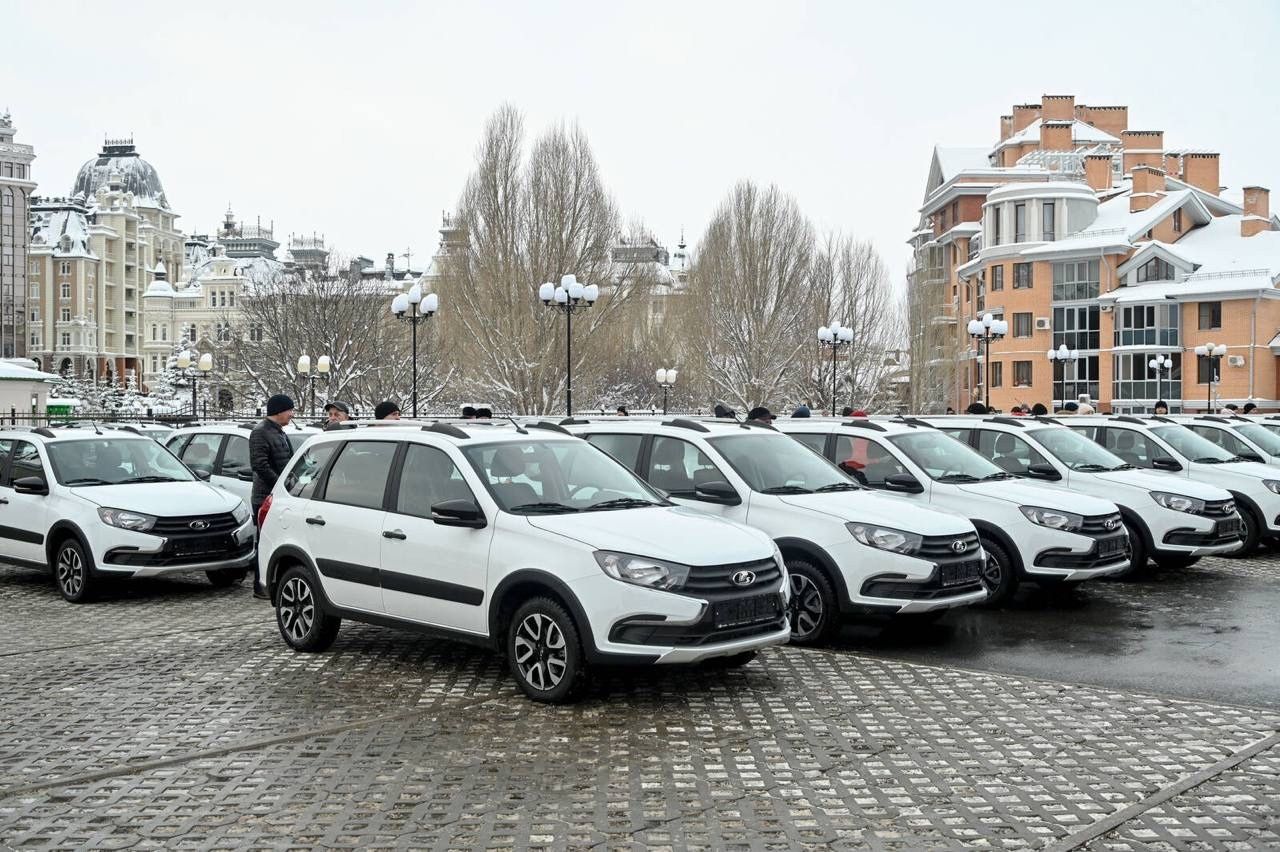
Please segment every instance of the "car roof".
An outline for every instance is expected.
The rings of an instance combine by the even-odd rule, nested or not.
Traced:
[[[546,421],[532,421],[520,424],[491,421],[475,423],[468,421],[397,420],[364,422],[347,421],[342,428],[321,431],[315,440],[322,443],[337,440],[415,440],[425,443],[445,442],[461,447],[503,443],[526,443],[534,440],[569,441],[581,440],[563,427]]]
[[[185,426],[174,430],[174,435],[197,433],[242,434],[250,431],[261,421],[248,422],[224,421],[192,426]],[[288,433],[313,434],[321,432],[320,428],[312,426],[291,424],[283,429]]]
[[[700,437],[707,438],[730,434],[740,434],[744,432],[771,434],[781,434],[778,430],[758,424],[747,424],[723,418],[694,416],[690,417],[670,417],[666,419],[617,417],[597,420],[579,420],[561,421],[561,425],[567,428],[573,433],[598,431],[602,428],[612,433],[657,434],[686,437]]]
[[[0,426],[0,435],[13,439],[23,438],[42,443],[97,439],[109,437],[126,440],[143,440],[155,444],[153,439],[130,429],[104,427],[54,427]]]

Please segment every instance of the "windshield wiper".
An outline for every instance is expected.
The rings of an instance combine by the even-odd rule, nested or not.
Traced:
[[[1072,467],[1072,469],[1079,472],[1105,472],[1112,469],[1104,465],[1096,463],[1082,463]]]
[[[1224,461],[1227,462],[1248,462],[1254,460],[1244,456],[1236,455]]]
[[[938,477],[937,481],[948,483],[963,483],[976,482],[980,481],[978,477],[965,473],[951,473]]]
[[[816,489],[816,493],[840,492],[844,491],[861,490],[861,487],[853,483],[833,483],[828,485],[822,486]]]
[[[1193,460],[1194,463],[1203,464],[1219,464],[1224,463],[1229,460],[1226,460],[1214,457],[1200,457]]]
[[[99,478],[89,477],[80,477],[65,481],[64,484],[68,486],[91,485],[104,485],[113,484]]]
[[[580,511],[578,508],[556,502],[537,502],[533,503],[522,504],[509,508],[507,511],[511,513],[559,513],[576,512]]]
[[[148,483],[185,481],[173,477],[158,475],[144,475],[125,479],[116,484]]]
[[[1137,469],[1135,465],[1128,463],[1124,463],[1120,465],[1109,469],[1109,471],[1119,471],[1130,470]]]
[[[585,511],[600,509],[628,508],[658,506],[662,504],[651,501],[642,499],[626,497],[603,501],[586,507]]]
[[[999,471],[982,477],[980,481],[988,481],[1010,479],[1018,478],[1014,475],[1004,471]]]
[[[789,485],[782,485],[760,490],[762,494],[810,494],[814,491],[799,486]]]

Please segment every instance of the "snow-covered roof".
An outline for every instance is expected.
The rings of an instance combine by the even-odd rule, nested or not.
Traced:
[[[1266,270],[1272,277],[1280,275],[1280,231],[1265,231],[1249,237],[1242,237],[1240,233],[1241,215],[1227,215],[1213,218],[1208,224],[1190,231],[1176,243],[1175,250],[1197,264],[1197,275],[1237,272],[1244,270]]]
[[[84,163],[77,174],[72,194],[82,193],[87,199],[92,199],[100,187],[105,186],[113,172],[119,174],[124,190],[133,194],[135,205],[169,210],[169,205],[157,172],[151,164],[139,156],[131,140],[114,142],[109,140],[97,157]]]
[[[990,163],[987,149],[978,147],[951,147],[935,146],[934,152],[941,174],[942,182],[950,180],[962,171],[977,169],[990,169]]]
[[[157,297],[173,297],[175,294],[173,287],[167,281],[161,280],[155,280],[149,284],[144,294],[144,298]]]
[[[1134,285],[1122,287],[1100,296],[1100,301],[1122,304],[1177,299],[1191,299],[1212,296],[1222,297],[1232,295],[1242,299],[1269,292],[1280,299],[1280,290],[1276,289],[1273,277],[1264,270],[1241,270],[1241,274],[1214,275],[1208,276],[1192,275],[1182,281]]]
[[[1121,143],[1120,139],[1078,119],[1072,119],[1072,140],[1074,144]],[[1026,127],[1009,137],[997,145],[994,150],[997,151],[1005,147],[1036,143],[1040,141],[1041,135],[1042,119],[1036,119]]]
[[[0,380],[13,381],[26,381],[41,382],[58,378],[54,375],[37,370],[33,367],[29,367],[18,364],[9,359],[0,360]]]
[[[243,278],[247,287],[274,278],[282,273],[284,264],[278,260],[256,256],[243,258],[230,258],[215,255],[207,257],[187,270],[186,285],[188,290],[198,290],[204,282],[217,276],[218,267],[224,267],[230,270],[233,276]]]
[[[31,238],[33,246],[46,245],[51,246],[55,257],[78,257],[97,259],[90,247],[88,218],[84,209],[75,205],[57,206],[45,210],[42,205],[36,205],[32,212],[32,233]]]
[[[1209,222],[1214,218],[1191,190],[1175,190],[1166,194],[1144,211],[1130,212],[1130,192],[1124,192],[1099,204],[1096,218],[1087,228],[1069,237],[1026,250],[1024,254],[1028,256],[1054,255],[1077,250],[1133,247],[1133,242],[1179,208],[1186,207],[1192,211],[1190,218],[1194,224]],[[1177,244],[1182,246],[1187,238]]]

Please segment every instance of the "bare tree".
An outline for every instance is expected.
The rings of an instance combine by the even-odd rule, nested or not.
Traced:
[[[942,413],[953,396],[963,350],[957,339],[954,323],[948,321],[949,287],[940,261],[931,262],[928,249],[918,252],[908,277],[908,286],[901,303],[900,314],[903,318],[908,378],[902,402],[909,411],[917,413]]]

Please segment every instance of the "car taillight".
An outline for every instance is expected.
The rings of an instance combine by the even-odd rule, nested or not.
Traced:
[[[257,520],[257,527],[261,530],[263,527],[269,511],[272,505],[273,499],[272,495],[268,495],[258,511]]]

